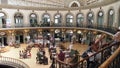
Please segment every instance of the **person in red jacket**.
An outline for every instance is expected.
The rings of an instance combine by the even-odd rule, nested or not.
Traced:
[[[60,53],[58,55],[58,59],[62,61],[64,61],[65,57],[65,52],[64,54],[62,50],[60,50]]]

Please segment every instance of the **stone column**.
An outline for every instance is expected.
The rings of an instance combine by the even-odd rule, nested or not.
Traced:
[[[54,29],[50,29],[50,32],[51,36],[55,37],[54,36],[54,32],[55,30]]]
[[[66,26],[66,15],[62,15],[62,26]]]
[[[87,13],[85,13],[83,12],[84,17],[83,26],[87,26]]]
[[[25,29],[24,32],[24,43],[27,43],[28,39],[27,40],[28,32],[30,30]]]
[[[97,12],[94,12],[94,16],[93,19],[94,17],[93,21],[94,20],[93,24],[95,25],[92,25],[96,27],[97,25],[97,20],[98,16]]]
[[[108,10],[105,10],[104,8],[105,13],[104,11],[104,23],[103,21],[104,25],[103,23],[104,27],[107,27],[108,17]]]
[[[38,29],[38,35],[42,35],[42,29]]]
[[[116,6],[114,10],[114,16],[113,27],[119,27],[119,23],[118,25],[119,21],[118,19],[119,15],[119,6]]]
[[[78,14],[74,14],[73,19],[73,26],[76,27],[76,15]]]
[[[65,41],[65,29],[62,29],[62,39],[63,37]]]
[[[14,44],[15,42],[15,34],[14,30],[9,30],[8,32],[8,36],[7,38],[8,46],[10,42]]]

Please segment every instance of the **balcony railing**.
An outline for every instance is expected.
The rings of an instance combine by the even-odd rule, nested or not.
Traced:
[[[117,63],[120,63],[120,47],[111,55],[113,56],[110,56],[102,65],[101,64],[99,68],[120,68],[120,64]]]
[[[72,24],[69,24],[68,23],[66,25],[62,25],[62,23],[61,23],[57,25],[57,24],[49,24],[49,23],[41,24],[41,25],[40,24],[37,24],[33,27],[33,26],[31,26],[32,28],[31,29],[29,25],[23,25],[23,26],[15,27],[15,26],[9,26],[9,27],[5,27],[9,29],[9,28],[30,28],[31,30],[32,28],[36,28],[37,27],[37,28],[43,28],[43,27],[45,28],[46,27],[48,28],[48,27],[54,28],[54,27],[62,27],[63,28],[63,27],[71,27],[71,28],[74,27],[74,28],[80,28],[81,29],[81,28],[90,28],[90,29],[97,29],[97,30],[101,30],[112,34],[115,34],[117,30],[117,28],[116,27],[108,27],[107,26],[105,27],[105,26],[95,26],[95,25],[88,26],[88,25],[81,25],[81,26],[76,26]],[[5,29],[4,27],[3,29]],[[2,29],[2,28],[1,28]]]
[[[0,64],[2,65],[6,65],[11,66],[15,68],[30,68],[27,64],[19,60],[13,58],[7,57],[2,57],[1,55],[0,60]]]
[[[56,59],[56,61],[55,68],[60,68],[58,67],[65,68],[76,68],[74,67],[81,68],[90,68],[92,67],[87,67],[87,60],[90,60],[88,59],[93,58],[95,62],[96,59],[95,57],[98,56],[100,58],[98,62],[100,63],[97,63],[96,61],[96,65],[95,63],[94,68],[97,68],[104,62],[112,55],[112,51],[111,50],[113,46],[115,47],[119,47],[120,43],[119,43],[116,45],[111,45],[110,46],[111,42],[108,43],[103,45],[104,46],[106,46],[100,50],[96,53],[79,61],[78,63],[73,63],[75,64],[68,63],[61,61],[58,59]],[[119,66],[116,68],[118,68],[120,68],[119,61],[120,63],[120,54],[118,54],[118,55],[110,65],[111,66],[115,66],[115,67],[112,67],[114,68],[117,66]],[[110,68],[111,68],[111,67],[110,67]]]

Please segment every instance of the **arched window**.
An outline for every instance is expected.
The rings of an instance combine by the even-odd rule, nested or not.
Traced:
[[[50,26],[50,18],[49,14],[45,13],[44,15],[43,13],[42,20],[42,26]]]
[[[16,13],[14,16],[15,27],[22,27],[23,25],[23,15],[20,13]]]
[[[0,23],[1,21],[0,25],[2,25],[2,28],[6,28],[6,14],[2,12],[0,12]]]
[[[80,2],[78,1],[73,1],[69,3],[69,7],[80,7]]]
[[[104,13],[101,11],[98,12],[97,25],[98,27],[102,27],[103,23],[104,19],[103,21],[104,17],[103,19]]]
[[[29,17],[30,21],[30,26],[33,27],[38,26],[37,21],[37,15],[35,13],[31,13]]]
[[[72,26],[73,24],[73,15],[71,14],[67,14],[66,17],[66,26]]]
[[[92,25],[94,20],[94,16],[92,12],[89,12],[87,15],[87,25],[88,27],[92,27],[94,25]]]
[[[58,26],[56,25],[60,26],[62,22],[62,18],[60,14],[56,14],[54,18],[54,25],[55,25]]]
[[[79,13],[77,16],[76,21],[77,19],[77,26],[82,26],[83,24],[84,18],[82,13]]]
[[[74,2],[71,6],[72,7],[78,7],[78,4]]]
[[[107,23],[109,29],[110,28],[113,26],[114,16],[114,10],[112,9],[110,9],[108,13],[108,25]]]

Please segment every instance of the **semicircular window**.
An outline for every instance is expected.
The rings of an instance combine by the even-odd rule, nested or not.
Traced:
[[[74,2],[71,6],[72,7],[78,7],[78,4]]]

